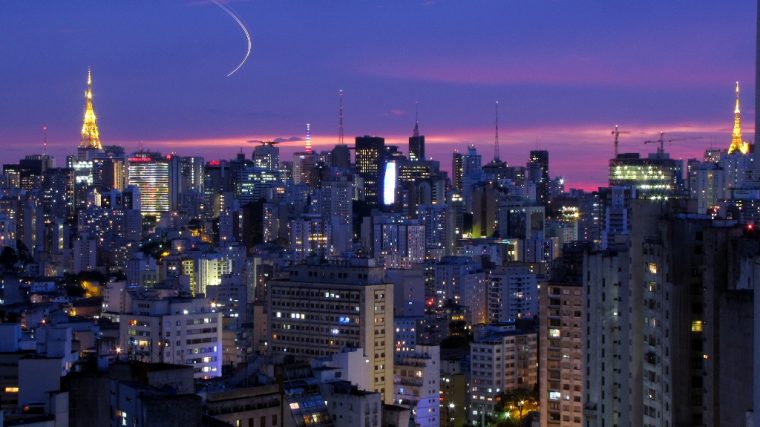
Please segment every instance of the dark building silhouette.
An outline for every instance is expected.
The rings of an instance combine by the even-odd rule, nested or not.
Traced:
[[[357,174],[364,180],[365,198],[368,204],[373,205],[379,204],[381,191],[381,175],[384,171],[385,155],[385,140],[381,137],[364,136],[355,138],[356,152],[356,166]]]

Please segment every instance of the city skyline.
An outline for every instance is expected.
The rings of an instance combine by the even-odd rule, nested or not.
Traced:
[[[4,164],[24,155],[42,151],[42,125],[48,126],[49,149],[61,166],[65,155],[74,153],[83,110],[86,68],[93,66],[94,98],[104,145],[124,145],[129,151],[144,148],[212,158],[230,158],[242,147],[248,155],[254,146],[244,143],[247,139],[304,138],[306,123],[311,123],[314,149],[330,149],[337,140],[338,89],[345,90],[346,141],[363,134],[382,136],[406,152],[406,139],[413,133],[415,101],[420,103],[420,131],[426,135],[427,153],[449,170],[451,152],[474,142],[486,162],[493,157],[493,101],[501,101],[501,158],[512,164],[524,164],[531,148],[551,149],[553,174],[564,176],[570,187],[592,188],[607,181],[607,161],[612,155],[612,126],[634,132],[621,138],[621,152],[652,152],[655,147],[642,144],[662,131],[679,137],[700,136],[700,140],[684,141],[665,148],[678,158],[699,157],[706,147],[727,148],[731,139],[734,82],[741,81],[745,140],[753,133],[754,2],[739,2],[733,9],[698,1],[688,9],[648,2],[612,7],[588,1],[586,7],[509,4],[483,2],[466,10],[441,2],[394,3],[377,5],[347,3],[303,5],[293,10],[291,3],[240,2],[229,3],[252,31],[253,56],[233,77],[224,77],[245,50],[245,42],[234,23],[210,2],[159,4],[149,10],[144,3],[107,7],[89,3],[37,6],[13,2],[0,6],[0,37],[18,41],[0,47],[9,64],[0,71],[6,94],[0,102],[0,142],[5,146]],[[302,147],[303,140],[282,143],[284,159]],[[474,31],[445,31],[457,22]],[[138,26],[143,31],[125,36],[122,30]],[[622,21],[649,18],[647,25]],[[152,43],[159,31],[163,37]]]

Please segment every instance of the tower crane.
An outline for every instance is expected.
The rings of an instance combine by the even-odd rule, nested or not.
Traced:
[[[616,159],[618,155],[619,139],[619,135],[622,134],[629,134],[632,132],[628,131],[620,131],[618,125],[615,125],[615,129],[610,133],[615,136],[614,137],[614,156]]]
[[[697,139],[701,139],[701,137],[690,137],[678,138],[664,139],[665,132],[661,131],[659,139],[655,140],[648,140],[644,141],[644,144],[649,144],[654,143],[659,144],[657,151],[658,156],[664,155],[664,143],[666,142],[670,143],[676,141],[693,140]]]

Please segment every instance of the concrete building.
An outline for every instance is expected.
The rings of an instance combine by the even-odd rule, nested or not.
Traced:
[[[468,307],[466,320],[470,324],[487,323],[487,285],[485,273],[472,258],[463,256],[447,256],[434,266],[435,288],[435,302],[438,307],[442,307],[448,300]]]
[[[378,216],[371,217],[372,223],[371,242],[366,246],[371,247],[373,256],[378,262],[387,268],[410,268],[425,261],[425,225],[419,220],[411,220],[397,216]]]
[[[535,330],[516,330],[512,328],[500,328],[485,326],[486,332],[478,335],[470,347],[470,362],[471,366],[469,399],[471,408],[471,421],[477,423],[481,418],[482,412],[493,413],[497,401],[497,396],[504,392],[521,388],[531,390],[537,385],[538,377],[537,365],[538,361],[538,344]]]
[[[752,349],[747,337],[752,334],[754,278],[751,265],[760,248],[755,231],[736,226],[732,221],[714,221],[706,216],[683,213],[693,211],[686,203],[671,204],[636,201],[633,205],[630,249],[626,251],[592,253],[587,256],[583,274],[586,316],[584,320],[585,383],[584,398],[586,424],[592,426],[611,425],[744,425],[746,411],[752,407],[752,386],[745,378],[752,369]]]
[[[540,423],[542,427],[556,426],[569,427],[582,427],[583,407],[583,353],[581,336],[583,300],[581,283],[546,282],[541,284],[539,305],[540,309],[539,332]]]
[[[611,251],[601,251],[588,254],[584,260],[584,311],[586,315],[583,320],[584,364],[584,418],[586,426],[619,425],[627,425],[629,409],[627,387],[629,382],[630,368],[628,361],[628,347],[629,327],[623,324],[623,319],[628,319],[630,315],[627,309],[629,298],[629,271],[628,254]]]
[[[300,359],[308,360],[341,352],[345,348],[362,349],[370,361],[367,372],[373,386],[373,390],[381,393],[385,402],[390,403],[393,399],[393,285],[385,282],[382,268],[366,265],[334,264],[305,264],[293,267],[287,280],[273,280],[269,282],[268,300],[269,348],[272,355],[292,355]]]
[[[195,293],[208,294],[207,286],[221,286],[223,277],[232,273],[232,260],[223,254],[217,253],[209,253],[201,256],[198,262],[198,271],[197,280],[193,289]]]
[[[488,301],[488,311],[489,319],[493,322],[513,322],[519,319],[530,319],[538,315],[538,282],[537,275],[526,265],[522,264],[508,265],[496,268],[489,273],[490,283]]]
[[[250,387],[241,387],[230,390],[202,393],[203,401],[203,413],[208,416],[232,426],[251,427],[277,427],[281,425],[288,427],[287,423],[281,423],[281,396],[279,388],[276,384]]]
[[[292,254],[294,262],[298,263],[311,256],[316,256],[320,258],[327,258],[330,254],[330,245],[331,227],[330,222],[318,214],[303,214],[301,217],[290,222],[290,250]]]
[[[331,418],[333,427],[380,427],[382,423],[383,409],[382,393],[363,391],[347,382],[347,381],[338,381],[320,385],[321,394],[325,400],[327,410]]]
[[[126,354],[133,360],[151,363],[169,363],[193,366],[196,378],[219,377],[222,373],[222,314],[211,309],[211,300],[198,298],[194,299],[187,298],[142,299],[134,298],[131,313],[120,315],[120,350]]]
[[[413,352],[397,352],[395,360],[394,371],[395,403],[410,407],[415,424],[421,427],[440,427],[440,410],[439,406],[441,373],[440,368],[440,348],[436,345],[416,345]]]

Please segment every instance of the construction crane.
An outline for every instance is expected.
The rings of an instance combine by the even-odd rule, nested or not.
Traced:
[[[659,139],[655,140],[648,140],[644,141],[644,144],[649,144],[654,143],[659,144],[658,146],[657,153],[659,157],[664,156],[664,143],[666,142],[670,143],[676,141],[693,140],[697,139],[701,139],[701,137],[690,137],[680,138],[664,139],[665,132],[661,131]]]
[[[629,134],[632,132],[628,131],[620,131],[618,125],[615,125],[615,129],[610,133],[615,136],[614,137],[614,158],[618,158],[619,137],[620,134]]]

